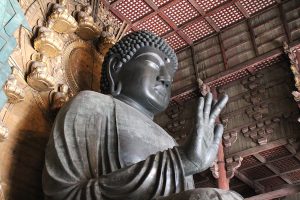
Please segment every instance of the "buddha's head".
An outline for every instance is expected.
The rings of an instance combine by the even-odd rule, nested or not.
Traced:
[[[105,56],[102,69],[101,86],[101,93],[110,94],[116,98],[125,99],[132,101],[150,113],[155,114],[163,111],[168,106],[170,99],[172,80],[178,64],[176,55],[171,47],[167,44],[165,40],[147,31],[138,31],[127,35],[114,45]]]

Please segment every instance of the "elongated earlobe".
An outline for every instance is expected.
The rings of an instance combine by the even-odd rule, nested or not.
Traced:
[[[112,96],[118,96],[120,93],[122,89],[122,85],[118,80],[117,76],[120,68],[122,67],[122,63],[119,61],[117,57],[113,56],[109,59],[108,64],[108,77],[110,85],[110,92]]]
[[[119,95],[121,91],[122,87],[122,85],[119,81],[117,84],[117,87],[113,87],[115,88],[111,87],[111,95],[114,96],[114,97]]]

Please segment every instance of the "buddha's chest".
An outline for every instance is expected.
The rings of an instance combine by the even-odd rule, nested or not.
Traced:
[[[152,121],[145,121],[141,119],[137,118],[129,124],[125,123],[118,123],[119,148],[119,152],[120,158],[124,165],[127,166],[138,162],[146,159],[149,155],[157,153],[158,151],[162,151],[172,147],[176,145],[173,139],[161,128]]]

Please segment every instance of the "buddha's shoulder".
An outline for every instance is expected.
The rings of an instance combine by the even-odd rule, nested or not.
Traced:
[[[92,91],[81,91],[69,102],[65,109],[72,111],[81,112],[79,111],[90,112],[103,112],[109,110],[111,110],[114,106],[114,102],[112,97],[111,96]]]

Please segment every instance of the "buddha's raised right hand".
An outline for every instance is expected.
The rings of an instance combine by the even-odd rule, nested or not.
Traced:
[[[216,119],[226,104],[228,100],[228,96],[226,95],[222,96],[219,101],[214,104],[212,94],[208,93],[205,97],[200,97],[198,108],[197,121],[195,129],[189,137],[184,145],[179,147],[179,150],[181,157],[183,165],[185,176],[191,175],[205,170],[211,166],[217,155],[218,150],[221,140],[223,132],[223,125],[215,123]]]

